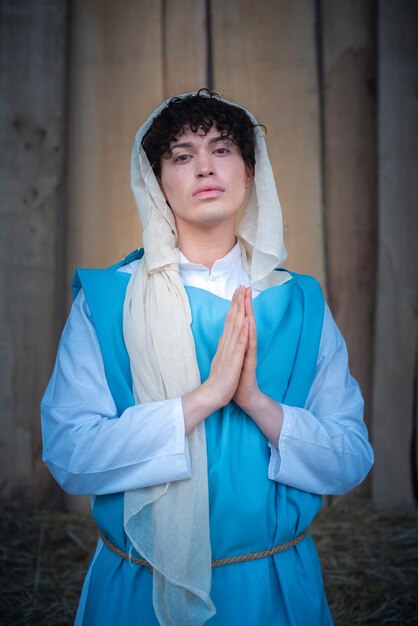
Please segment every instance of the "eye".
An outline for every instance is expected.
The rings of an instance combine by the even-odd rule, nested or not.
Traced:
[[[215,150],[215,154],[224,155],[231,153],[230,152],[230,150],[228,148],[224,147],[220,147]]]
[[[187,162],[190,158],[191,160],[191,155],[189,154],[180,154],[174,157],[174,162],[179,163]]]

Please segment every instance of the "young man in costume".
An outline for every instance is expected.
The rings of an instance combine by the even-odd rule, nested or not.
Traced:
[[[83,587],[76,623],[88,626],[172,625],[257,626],[266,624],[323,626],[332,622],[325,597],[319,561],[312,539],[305,531],[321,506],[321,495],[346,493],[363,480],[374,461],[362,417],[363,401],[357,384],[349,374],[346,348],[315,279],[278,269],[285,259],[281,210],[262,131],[250,113],[208,92],[180,96],[162,104],[138,131],[132,154],[130,180],[143,226],[144,248],[108,270],[79,270],[74,281],[75,301],[61,341],[55,369],[43,401],[44,460],[59,483],[70,493],[92,495],[92,513],[102,533]]]

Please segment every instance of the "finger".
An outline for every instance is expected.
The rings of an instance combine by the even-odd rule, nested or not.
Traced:
[[[234,341],[230,340],[228,344],[219,349],[215,355],[214,359],[218,371],[224,372],[223,376],[225,380],[230,378],[234,379],[237,385],[241,372],[247,347],[248,339],[248,320],[244,318]]]
[[[253,305],[252,302],[252,291],[250,287],[246,289],[245,294],[245,302],[246,316],[250,319],[254,319]]]
[[[246,292],[245,307],[246,311],[246,315],[249,320],[253,325],[253,338],[255,342],[255,347],[256,349],[257,337],[257,333],[256,322],[253,307],[252,296],[252,292],[251,288],[247,288]]]
[[[225,350],[221,350],[218,354],[218,350],[212,362],[210,370],[210,377],[216,386],[216,388],[227,401],[232,398],[238,386],[242,370],[247,341],[248,331],[248,321],[244,318],[234,350],[227,354]]]
[[[247,353],[250,360],[254,362],[254,367],[256,363],[257,353],[257,346],[256,329],[255,325],[254,320],[249,321],[248,344]]]
[[[244,361],[246,352],[248,348],[249,330],[249,321],[244,317],[237,339],[236,344],[233,349],[237,360],[240,364],[240,368],[241,370]]]
[[[245,318],[245,304],[243,290],[240,288],[235,291],[234,300],[231,306],[226,320],[225,333],[225,345],[229,345],[230,343],[235,344],[241,331],[242,325]]]
[[[223,332],[218,344],[218,349],[221,355],[223,353],[229,354],[235,349],[236,343],[240,334],[243,320],[245,319],[245,306],[244,297],[242,289],[238,288],[234,293],[228,313],[225,320]]]
[[[240,326],[245,317],[245,288],[244,288],[240,285],[238,292],[238,304],[237,321],[237,325]]]
[[[231,333],[235,323],[235,319],[238,312],[238,297],[239,293],[237,288],[233,295],[230,306],[225,319],[223,331],[221,338],[225,344],[226,339]]]
[[[234,327],[231,336],[231,340],[234,344],[238,341],[241,336],[242,331],[244,322],[246,318],[245,311],[245,288],[240,287],[238,292],[237,303],[237,311],[234,323]]]
[[[244,318],[236,344],[226,363],[226,367],[225,376],[232,376],[234,380],[233,389],[234,394],[241,378],[245,359],[245,355],[248,339],[248,321]]]

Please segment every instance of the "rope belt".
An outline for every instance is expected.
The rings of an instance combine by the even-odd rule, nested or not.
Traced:
[[[249,553],[220,559],[212,560],[212,566],[213,568],[222,566],[265,558],[282,552],[300,543],[308,534],[308,530],[305,530],[294,538],[284,543],[263,551]],[[108,537],[101,533],[99,534],[106,547],[119,557],[132,563],[137,565],[141,565],[147,567],[151,570],[153,569],[151,564],[145,559],[139,557],[131,556],[127,553],[121,550],[110,541]]]

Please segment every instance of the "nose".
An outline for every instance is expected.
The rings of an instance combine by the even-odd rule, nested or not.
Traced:
[[[214,174],[214,165],[212,160],[211,155],[204,152],[198,154],[195,158],[196,170],[196,175],[199,177],[206,177],[210,176]]]

